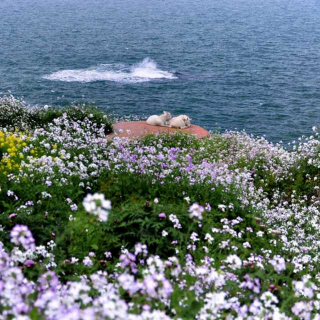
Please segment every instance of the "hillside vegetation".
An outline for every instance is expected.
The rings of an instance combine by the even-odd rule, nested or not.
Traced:
[[[254,138],[242,132],[228,132],[200,140],[184,134],[151,136],[135,141],[116,138],[112,141],[106,141],[105,134],[112,131],[111,118],[96,109],[84,106],[61,109],[49,108],[32,108],[10,96],[0,100],[0,319],[254,319],[319,319],[320,275],[320,162],[318,133],[314,127],[314,136],[302,139],[289,151],[262,138]]]

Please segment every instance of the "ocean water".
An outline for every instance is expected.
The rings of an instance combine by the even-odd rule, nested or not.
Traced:
[[[283,141],[288,142],[302,135],[310,135],[312,126],[320,126],[320,2],[316,0],[92,0],[0,0],[0,95],[11,93],[31,104],[67,105],[73,102],[94,102],[99,108],[122,115],[136,115],[141,117],[168,111],[175,115],[188,114],[195,123],[213,131],[239,129],[259,136],[264,135],[273,142]]]

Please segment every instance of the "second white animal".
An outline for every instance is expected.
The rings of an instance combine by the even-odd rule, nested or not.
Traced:
[[[177,128],[181,128],[181,129],[185,128],[189,128],[191,125],[191,118],[190,118],[186,115],[179,115],[181,116],[173,117],[169,122],[169,127]]]

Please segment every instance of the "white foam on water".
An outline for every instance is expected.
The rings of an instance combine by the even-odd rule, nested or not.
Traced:
[[[135,78],[146,79],[159,79],[163,78],[168,79],[176,79],[176,77],[172,73],[165,71],[163,71],[157,68],[157,64],[151,59],[149,58],[145,58],[142,62],[138,64],[133,66],[131,69],[131,76]]]
[[[177,79],[177,77],[172,73],[158,69],[156,62],[149,58],[145,58],[143,61],[129,68],[124,65],[118,64],[102,64],[96,67],[86,69],[70,70],[64,70],[53,73],[49,75],[45,75],[43,78],[50,80],[69,82],[80,82],[85,83],[97,81],[109,81],[127,83],[134,83],[145,82],[157,79]]]

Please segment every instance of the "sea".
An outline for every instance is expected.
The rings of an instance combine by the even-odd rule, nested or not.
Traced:
[[[72,103],[93,103],[103,110],[123,116],[135,116],[142,119],[150,115],[170,111],[173,115],[186,114],[192,118],[192,122],[214,132],[223,132],[227,130],[243,130],[255,136],[263,136],[275,143],[282,141],[286,144],[304,135],[311,136],[313,126],[320,126],[320,0],[96,0],[0,0],[0,96],[12,95],[32,105],[68,105]]]

